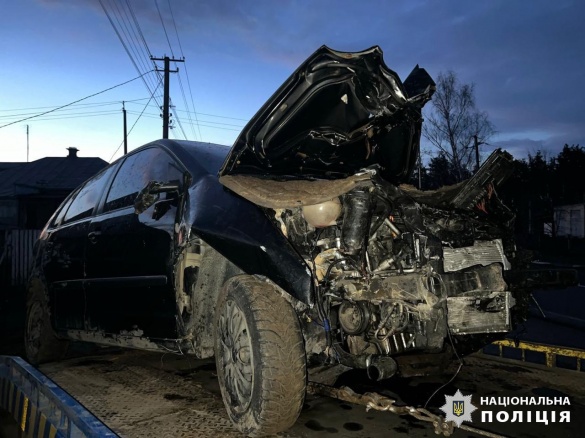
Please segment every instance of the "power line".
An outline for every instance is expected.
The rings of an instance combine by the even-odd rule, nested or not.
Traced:
[[[200,120],[201,123],[205,123],[217,125],[228,126],[237,128],[241,128],[240,129],[244,127],[244,125],[240,125],[227,123],[219,122],[208,120]],[[146,112],[145,115],[149,115],[153,117],[160,117],[155,114]],[[129,112],[132,110],[128,110]]]
[[[142,73],[141,69],[138,66],[128,47],[117,28],[110,14],[106,8],[102,0],[99,0],[101,6],[109,21],[117,36],[124,48],[131,61],[138,73]],[[143,82],[150,94],[152,95],[153,92],[145,79],[143,77]],[[143,74],[141,77],[145,76]]]
[[[125,0],[126,4],[131,15],[135,26],[141,39],[144,49],[147,54],[147,58],[150,60],[153,56],[151,51],[145,38],[140,25],[133,8],[129,0]],[[162,77],[160,72],[156,72],[157,77],[160,82]],[[155,97],[155,101],[159,107],[161,106],[159,102]],[[156,71],[156,66],[155,62],[151,60],[152,65],[154,66]]]
[[[132,5],[130,1],[119,2],[115,0],[111,0],[106,8],[106,0],[99,0],[102,8],[123,47],[135,68],[140,73],[144,65],[143,56],[145,52],[152,62],[153,60],[152,53],[149,48]],[[193,125],[192,114],[195,114],[195,119],[197,122],[197,114],[195,108],[188,72],[186,72],[193,112],[191,113],[180,74],[178,79],[185,107],[187,108],[187,114],[191,123],[190,125],[193,137],[197,138]],[[165,37],[174,60],[174,52],[165,23],[161,9],[158,4],[158,0],[154,0],[155,5],[165,36]],[[170,12],[181,52],[183,52],[173,12],[169,1],[168,3]],[[187,136],[182,125],[181,117],[175,112],[174,116],[178,126],[186,140]],[[152,77],[148,76],[142,80],[152,96],[152,87],[148,84]],[[155,75],[160,82],[162,76],[153,61],[155,68]],[[165,101],[164,108],[168,108],[170,96],[166,96]],[[154,97],[155,101],[160,108],[161,106],[160,102]],[[200,139],[201,137],[201,132],[198,128]],[[168,120],[164,116],[163,119]]]
[[[181,52],[181,54],[184,58],[182,46],[180,40],[177,28],[176,23],[172,9],[171,5],[170,0],[167,0],[168,5],[172,20],[179,45],[180,50]]]
[[[195,102],[193,99],[193,92],[191,89],[191,82],[189,79],[189,71],[187,68],[187,64],[185,61],[185,76],[187,76],[187,84],[189,88],[189,93],[191,97],[191,105],[193,109],[193,113],[195,116],[195,121],[197,125],[197,130],[199,133],[199,139],[203,141],[203,137],[201,137],[201,129],[199,129],[199,121],[197,116],[197,112],[195,108]],[[173,9],[170,0],[166,0],[169,6],[169,10],[171,14],[171,18],[173,22],[173,26],[175,29],[175,34],[177,37],[177,41],[179,44],[179,48],[181,51],[181,55],[185,60],[185,55],[183,52],[183,47],[181,43],[181,38],[179,38],[179,32],[177,28],[177,23],[175,20],[175,14],[173,14]],[[189,111],[189,107],[183,88],[183,83],[181,80],[181,76],[179,73],[179,83],[187,111]],[[187,114],[191,123],[191,131],[193,134],[193,138],[197,138],[193,124],[193,120],[190,111]]]
[[[182,125],[182,123],[180,119],[176,113],[174,115],[176,120],[183,135],[185,140],[187,140],[187,138],[186,134]]]
[[[58,118],[80,117],[84,114],[91,115],[98,112],[97,111],[89,113],[81,112],[78,110],[117,105],[121,104],[122,100],[110,101],[86,103],[71,104],[67,109],[63,109],[58,112],[64,116]],[[53,109],[56,105],[6,109],[0,109],[0,112],[9,112],[35,110],[40,110],[49,108]],[[150,97],[136,99],[125,100],[126,104],[138,105],[141,101],[150,100],[149,106],[157,111],[161,110],[152,100]],[[196,113],[199,115],[221,119],[248,122],[248,119],[239,118],[206,113]],[[36,115],[36,112],[27,112],[25,113],[19,113],[8,115],[0,115],[0,119],[12,119],[23,116]],[[207,123],[220,124],[228,126],[241,127],[245,125],[237,124],[233,124],[217,122],[209,120],[199,120],[196,122],[191,122],[195,127],[198,122]],[[189,111],[174,108],[174,113],[189,113]],[[42,120],[49,120],[49,117],[45,118],[36,118],[37,121]],[[111,110],[104,110],[102,114],[106,115]],[[160,98],[163,96],[159,95],[154,97]],[[117,110],[112,112],[117,113]]]
[[[84,103],[71,106],[76,106],[93,107],[112,105],[121,103],[121,101],[110,101],[106,102]],[[53,108],[57,105],[51,105],[49,106],[34,107],[24,108],[0,109],[0,112],[25,111],[30,110],[34,110],[50,108]],[[126,102],[136,102],[149,99],[149,97],[144,98],[129,100],[124,101]],[[0,116],[1,118],[5,116]],[[22,114],[25,115],[27,114]]]
[[[134,22],[136,29],[137,29],[142,41],[144,47],[149,58],[151,57],[151,52],[149,48],[136,16],[132,7],[128,0],[125,0],[126,4]]]
[[[87,114],[99,112],[108,112],[113,110],[111,109],[106,109],[98,110],[94,108],[104,108],[105,106],[110,107],[114,105],[110,104],[107,105],[87,106],[80,108],[76,106],[72,106],[71,108],[63,109],[59,111],[59,116],[63,115],[64,116],[83,114],[85,114],[84,110],[89,110]],[[24,113],[20,113],[5,115],[0,116],[0,119],[7,120],[12,120],[31,115],[36,115],[38,112],[28,112]],[[115,104],[119,105],[120,101]]]
[[[92,117],[113,115],[118,113],[118,111],[107,110],[109,111],[90,112],[86,113],[80,113],[61,116],[62,115],[50,115],[48,116],[35,118],[35,122],[57,120],[70,119],[79,118]]]
[[[171,51],[171,54],[173,58],[175,57],[168,35],[164,21],[158,5],[158,1],[156,0],[154,0],[155,5],[158,12],[159,17],[162,25],[167,42]]]
[[[127,132],[126,137],[128,137],[130,133],[131,133],[135,126],[142,116],[142,115],[150,103],[153,98],[156,91],[160,85],[160,80],[159,82],[155,88],[155,89],[151,95],[150,98],[144,107],[142,111],[138,117],[135,121],[130,130]],[[124,143],[124,139],[122,141],[118,147],[112,155],[108,161],[111,162],[113,158],[120,148]]]
[[[199,112],[198,114],[212,117],[227,119],[236,120],[247,122],[249,121],[249,119],[245,119],[232,117],[216,115],[207,113],[203,113]],[[179,110],[183,112],[185,111],[183,110]]]
[[[115,8],[118,12],[120,19],[119,19],[127,30],[126,36],[128,44],[132,47],[135,53],[137,58],[141,63],[145,70],[150,69],[149,64],[148,54],[144,57],[144,48],[141,48],[138,42],[138,38],[132,39],[132,33],[136,36],[136,32],[128,15],[126,9],[123,4],[121,6],[123,11],[126,18],[123,17],[118,4],[119,3],[117,0],[113,0]],[[148,89],[151,93],[152,88],[156,88],[157,81],[153,78],[148,77],[150,85]],[[154,76],[158,78],[158,74]],[[114,8],[111,10],[114,11]],[[132,32],[131,34],[130,28]]]
[[[0,126],[0,129],[8,126],[38,117],[54,112],[82,101],[95,96],[127,84],[143,77],[145,74],[150,73],[150,71],[132,79],[98,92],[82,98],[75,101],[50,110],[15,121],[9,123],[4,125]]]
[[[188,111],[189,107],[186,98],[181,78],[180,74],[176,77],[178,77],[181,93],[183,98],[183,101]],[[191,128],[193,136],[193,138],[197,139],[193,126],[193,121],[191,117],[191,112],[187,112],[187,115],[191,123]],[[178,114],[174,114],[177,118],[177,120],[181,120],[178,118]]]
[[[131,18],[132,16],[132,21],[131,23],[129,18],[130,27],[135,35],[138,34],[136,40],[140,39],[143,45],[137,44],[141,49],[143,56],[143,64],[152,66],[150,59],[151,53],[141,28],[131,3],[127,0],[126,1],[126,7],[127,8],[122,7],[127,18],[126,8],[130,13]],[[152,78],[151,85],[156,88],[157,81]],[[160,76],[158,73],[155,75],[158,80],[160,80]],[[154,99],[160,107],[156,95]],[[151,90],[149,87],[148,89],[149,93]],[[135,24],[132,27],[132,22]],[[150,75],[148,79],[151,79]]]
[[[238,132],[241,132],[241,129],[236,129],[219,126],[206,125],[203,121],[199,121],[199,125],[203,127],[212,128],[222,130]],[[152,114],[147,113],[143,115],[143,117],[155,119],[160,119],[160,117]],[[139,113],[135,111],[134,111],[127,110],[128,114],[133,114],[135,115]],[[184,123],[189,124],[189,121]],[[207,123],[213,123],[211,122],[204,122]]]
[[[139,67],[136,65],[139,71],[144,71],[149,69],[148,64],[146,64],[140,54],[134,39],[133,40],[132,35],[130,29],[132,27],[128,20],[124,19],[121,11],[117,1],[113,1],[113,7],[111,7],[112,13],[115,17],[118,24],[118,27],[125,38],[127,45],[132,51],[134,55],[132,58],[142,65]],[[125,8],[123,13],[126,13]],[[147,89],[151,92],[150,88]],[[128,22],[130,25],[127,24],[127,20]]]

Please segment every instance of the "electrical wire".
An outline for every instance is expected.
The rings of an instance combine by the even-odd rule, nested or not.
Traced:
[[[204,124],[200,122],[199,125],[203,127],[210,128],[218,129],[221,130],[237,132],[241,132],[241,129],[235,129],[218,126],[208,125]],[[142,116],[144,117],[154,119],[160,119],[160,116],[158,116],[150,114],[146,114]],[[138,112],[127,110],[128,115],[129,114],[133,114],[134,115],[139,114]],[[189,124],[189,122],[184,122],[185,124]]]
[[[158,78],[159,83],[163,77],[156,65],[133,7],[129,0],[122,2],[111,0],[108,4],[106,0],[99,0],[100,4],[114,31],[136,70],[141,73],[145,66],[144,58],[149,58],[146,64],[150,61],[154,67],[154,76]],[[202,136],[193,97],[193,93],[187,68],[184,68],[191,101],[192,111],[189,106],[180,72],[178,78],[184,104],[187,109],[186,113],[189,119],[192,134],[195,139],[199,138],[202,142]],[[158,4],[158,0],[153,0],[171,53],[174,59],[174,52],[161,10]],[[183,60],[185,59],[176,22],[170,1],[167,1],[173,25]],[[182,135],[187,139],[181,118],[175,108],[174,116]],[[143,82],[149,92],[153,97],[152,76],[144,76]],[[160,96],[155,96],[154,100],[161,109]],[[198,136],[195,131],[194,126],[197,126]]]
[[[447,332],[450,343],[457,358],[459,362],[459,365],[456,371],[449,381],[448,381],[435,390],[427,400],[424,406],[425,409],[428,404],[437,393],[455,380],[461,370],[464,363],[463,359],[459,355],[455,347],[451,334],[449,326],[447,324]]]
[[[134,23],[134,27],[135,27],[142,42],[143,48],[146,53],[146,55],[152,66],[155,62],[151,60],[152,56],[152,53],[145,38],[133,8],[129,0],[124,0]],[[155,102],[160,106],[155,96]],[[157,76],[160,81],[160,74],[157,74]]]
[[[117,105],[121,103],[121,101],[110,101],[106,102],[83,103],[72,105],[70,106],[77,107],[86,107],[84,108],[98,107],[112,105]],[[4,109],[0,109],[0,112],[27,111],[32,110],[46,109],[49,108],[53,108],[57,105],[46,106],[25,108]],[[36,112],[28,112],[30,113],[14,114],[7,116],[0,116],[0,118],[13,117],[18,117],[32,114],[36,114]],[[129,100],[125,102],[137,102],[149,99],[149,97],[139,99]],[[65,111],[70,111],[69,109]]]
[[[151,62],[147,54],[144,54],[144,50],[142,47],[142,55],[140,52],[141,47],[138,44],[134,27],[123,4],[116,0],[109,0],[114,5],[110,8],[115,16],[117,10],[117,15],[116,19],[120,27],[126,38],[127,45],[132,49],[138,62],[140,62],[144,70],[148,70]],[[149,93],[151,93],[152,87],[156,87],[157,82],[154,78],[146,77],[149,81],[150,85],[148,88]],[[133,33],[135,38],[131,38]],[[158,78],[158,74],[154,76]],[[123,10],[124,15],[121,14]],[[125,27],[126,31],[123,31]]]
[[[183,135],[185,140],[187,140],[187,138],[186,134],[182,125],[182,123],[176,112],[174,114],[175,119],[176,119],[180,129]],[[173,106],[172,108],[174,108]]]
[[[243,125],[231,124],[227,123],[217,122],[209,120],[200,120],[201,123],[204,123],[216,125],[220,125],[238,128],[240,128],[240,130],[244,127]],[[151,113],[147,113],[145,114],[153,117],[160,118],[160,115],[158,115]],[[126,111],[132,112],[132,110],[128,110]]]
[[[129,15],[126,7],[122,4],[119,5],[120,2],[116,1],[114,3],[118,12],[127,31],[128,38],[134,48],[137,57],[141,62],[146,71],[151,67],[149,53],[145,51],[144,46],[140,45],[139,37],[137,31],[133,25]],[[121,16],[123,11],[124,17]]]
[[[9,120],[17,119],[25,116],[34,115],[38,112],[28,112],[24,113],[8,115],[0,116],[0,119]],[[58,115],[63,114],[68,115],[72,115],[85,114],[85,112],[78,112],[81,110],[78,108],[73,108],[69,109],[65,109],[61,111]],[[96,110],[87,112],[89,114],[113,111],[110,109],[107,109],[99,111]],[[85,109],[89,109],[92,107],[86,107]]]
[[[66,115],[62,116],[58,115],[58,114],[54,116],[50,115],[45,117],[40,117],[35,119],[35,122],[47,121],[60,120],[81,118],[90,117],[108,116],[116,114],[119,114],[119,111],[108,110],[108,111],[91,112]]]
[[[199,115],[204,115],[214,117],[227,119],[238,120],[242,121],[247,122],[250,120],[248,119],[236,118],[232,117],[216,115],[212,114],[198,112]]]
[[[50,110],[15,121],[9,123],[4,125],[0,126],[0,129],[8,126],[28,120],[48,114],[54,112],[95,96],[119,87],[127,84],[141,78],[152,71],[144,73],[139,76],[132,79],[116,85],[101,91],[82,98],[75,101]],[[154,96],[154,93],[151,95]]]
[[[158,12],[159,17],[162,25],[167,42],[171,51],[171,54],[174,59],[174,55],[175,56],[170,42],[164,21],[161,14],[160,9],[158,5],[158,1],[156,0],[154,0],[155,5]]]
[[[160,80],[159,82],[152,94],[149,100],[144,107],[142,111],[130,129],[126,134],[126,138],[130,134],[140,119],[143,113],[149,105],[151,100],[152,100],[156,91],[160,85]],[[124,139],[122,141],[118,147],[112,155],[108,161],[111,162],[113,158],[124,143]]]
[[[188,71],[183,50],[176,23],[172,9],[170,0],[167,0],[168,5],[176,35],[180,50],[185,66],[185,74],[187,79],[187,83],[191,100],[191,103],[200,140],[203,141],[201,133],[199,126],[199,122],[197,113],[195,107],[191,85]],[[180,73],[179,75],[179,81],[182,92],[184,96],[184,93],[182,83],[180,79]],[[193,122],[190,113],[188,113],[189,118],[192,124]],[[193,128],[193,124],[192,127],[194,138],[197,138]],[[189,108],[184,97],[186,106],[188,111]]]
[[[120,32],[116,26],[112,17],[106,8],[104,4],[103,0],[99,0],[99,2],[110,23],[128,56],[138,73],[142,73],[142,72],[132,54]],[[150,86],[147,82],[143,77],[143,82],[152,97],[153,91]],[[143,73],[141,77],[145,76]]]
[[[181,76],[179,73],[178,77],[180,88],[184,103],[187,108],[188,111],[189,109],[189,107],[186,98],[183,85],[181,78]],[[191,129],[193,136],[193,138],[197,139],[193,125],[193,122],[190,111],[186,112],[191,123]]]
[[[157,0],[154,1],[163,29],[173,60],[175,56],[168,34]],[[175,112],[174,116],[185,139],[187,139],[187,136],[182,125],[181,120],[176,112]],[[182,83],[180,80],[180,74],[179,77],[179,81],[181,88],[185,105],[188,109],[188,107],[182,85]],[[176,61],[175,64],[176,66]],[[168,99],[171,100],[173,99]]]

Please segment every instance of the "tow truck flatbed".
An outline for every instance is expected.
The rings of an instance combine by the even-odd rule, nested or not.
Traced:
[[[42,365],[40,370],[89,410],[109,428],[121,437],[214,437],[218,436],[235,437],[242,436],[231,425],[222,402],[213,361],[200,361],[184,356],[136,351],[121,351]],[[445,402],[445,395],[453,395],[458,388],[464,394],[472,394],[472,401],[479,409],[473,413],[473,423],[464,423],[492,433],[512,437],[581,436],[581,419],[585,417],[585,381],[583,372],[554,368],[476,354],[465,359],[465,364],[455,379],[439,391],[428,403],[429,410],[436,412]],[[337,437],[399,436],[434,437],[433,426],[410,417],[371,410],[367,413],[364,407],[327,397],[308,395],[302,412],[296,424],[281,436],[300,437],[315,437],[330,433]],[[438,376],[387,380],[381,388],[378,383],[370,382],[357,372],[342,376],[340,384],[349,386],[357,392],[375,391],[406,405],[423,406],[435,390],[451,378],[452,374]],[[540,409],[571,410],[571,421],[545,424],[534,422],[497,422],[495,415],[496,411],[507,410],[511,417],[514,410]],[[570,406],[480,406],[480,397],[565,397],[569,397]],[[494,410],[493,422],[481,423],[483,409]],[[477,436],[456,428],[453,437]]]

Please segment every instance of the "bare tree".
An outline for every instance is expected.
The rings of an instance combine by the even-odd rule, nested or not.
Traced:
[[[490,137],[495,133],[494,126],[489,120],[487,113],[479,111],[476,107],[473,84],[461,84],[453,71],[439,74],[436,91],[433,96],[431,110],[426,114],[423,126],[423,136],[449,160],[457,181],[461,181],[470,175],[476,155],[475,145],[485,144]]]

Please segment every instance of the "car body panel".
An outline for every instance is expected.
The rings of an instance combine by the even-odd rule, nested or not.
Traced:
[[[397,75],[384,64],[381,49],[376,46],[364,51],[355,53],[337,52],[323,45],[295,71],[254,116],[239,135],[220,172],[220,176],[231,174],[268,175],[279,179],[318,178],[345,178],[372,164],[379,164],[381,173],[390,181],[402,181],[408,177],[417,159],[422,119],[421,108],[430,98],[434,90],[434,82],[425,71],[417,66],[403,85]]]
[[[167,205],[171,201],[160,199],[141,213],[132,206],[103,212],[107,193],[103,192],[92,216],[67,224],[49,224],[38,243],[35,272],[47,279],[50,296],[53,324],[58,331],[82,332],[111,334],[122,333],[126,336],[146,336],[153,339],[177,339],[185,335],[185,327],[177,323],[177,308],[174,279],[178,255],[189,238],[202,238],[233,264],[243,271],[268,278],[299,300],[308,304],[312,303],[311,274],[305,262],[282,234],[276,230],[264,212],[255,205],[234,193],[219,183],[217,173],[228,151],[225,146],[203,143],[161,140],[137,149],[133,154],[152,148],[160,148],[174,158],[185,172],[185,184],[178,199]],[[103,171],[114,173],[118,171],[125,158],[121,158]]]
[[[136,214],[133,207],[106,213],[93,219],[90,226],[90,232],[99,231],[99,236],[86,243],[86,276],[85,287],[88,306],[87,320],[90,327],[103,330],[110,333],[116,333],[123,330],[130,331],[136,326],[153,337],[172,338],[177,337],[175,318],[176,304],[168,267],[172,252],[176,207],[157,222],[151,218],[154,205],[140,215]]]

